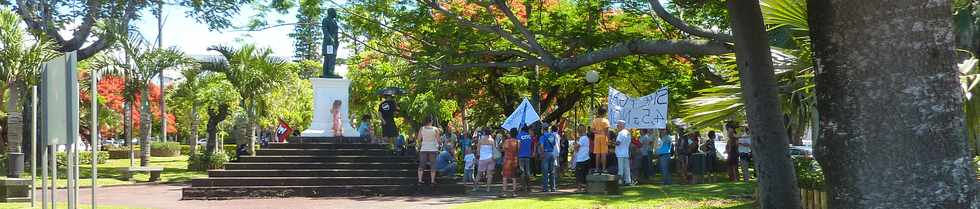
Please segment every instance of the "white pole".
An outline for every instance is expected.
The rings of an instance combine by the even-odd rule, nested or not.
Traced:
[[[49,147],[50,159],[49,163],[50,163],[52,179],[51,177],[51,189],[50,193],[51,197],[50,199],[52,208],[56,208],[57,207],[56,202],[56,194],[55,194],[57,187],[57,164],[56,151],[57,153],[56,145],[50,145]]]
[[[47,209],[48,203],[48,149],[45,147],[41,149],[42,151],[42,158],[41,162],[42,170],[42,186],[41,190],[42,202],[42,209]]]
[[[33,86],[31,89],[32,95],[31,103],[32,111],[31,127],[30,131],[31,149],[30,165],[31,169],[31,189],[30,193],[31,201],[31,206],[32,208],[36,207],[35,203],[36,199],[36,161],[37,151],[36,147],[37,133],[37,86]]]
[[[72,206],[74,196],[73,191],[75,182],[74,171],[74,164],[75,166],[74,157],[74,143],[65,144],[66,150],[66,154],[67,162],[66,171],[67,177],[66,186],[65,190],[67,199],[66,200],[67,207],[70,209],[74,209],[73,204]]]
[[[91,203],[92,209],[96,209],[96,198],[97,176],[98,149],[100,140],[99,139],[98,109],[97,104],[98,103],[97,80],[98,72],[94,69],[91,74],[91,110],[91,135],[90,139],[91,155],[91,181]]]

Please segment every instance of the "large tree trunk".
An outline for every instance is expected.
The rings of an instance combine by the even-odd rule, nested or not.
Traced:
[[[869,0],[862,1],[831,0],[827,1],[809,1],[809,22],[816,61],[816,90],[820,115],[820,138],[816,147],[817,158],[824,169],[830,208],[979,208],[975,202],[977,193],[975,175],[964,126],[963,93],[960,87],[956,67],[950,1],[921,1]]]
[[[727,4],[736,43],[735,48],[743,95],[749,126],[749,131],[752,137],[752,147],[758,179],[759,194],[758,201],[762,209],[797,209],[801,208],[800,194],[793,166],[786,153],[789,139],[785,127],[779,101],[767,34],[762,18],[759,1],[733,0],[728,0]]]
[[[191,123],[190,132],[190,137],[188,137],[189,143],[189,155],[194,155],[197,153],[198,137],[199,118],[197,114],[199,105],[196,101],[192,101],[192,109],[190,115],[189,113]]]
[[[218,131],[218,124],[222,121],[226,119],[229,114],[227,105],[221,104],[215,109],[209,109],[208,112],[209,117],[206,126],[208,136],[205,151],[205,155],[210,155],[214,153],[217,149],[218,143],[217,135]]]
[[[150,154],[151,150],[150,143],[150,135],[152,124],[149,103],[149,94],[147,89],[143,89],[141,95],[142,95],[141,102],[140,116],[141,121],[140,126],[141,135],[140,144],[140,166],[149,166]]]

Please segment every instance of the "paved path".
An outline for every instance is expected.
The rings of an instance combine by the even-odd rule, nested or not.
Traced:
[[[369,209],[373,208],[422,209],[433,209],[448,208],[455,204],[482,200],[492,197],[484,196],[452,197],[361,197],[339,198],[295,198],[261,199],[221,200],[180,200],[181,189],[187,185],[136,185],[99,188],[96,202],[101,205],[106,205],[168,209],[198,209],[202,208],[215,209],[276,209],[280,208],[299,209],[327,208],[338,209]],[[90,204],[91,190],[83,187],[79,192],[81,197],[80,204]],[[62,189],[58,194],[57,199],[64,201],[66,197]]]

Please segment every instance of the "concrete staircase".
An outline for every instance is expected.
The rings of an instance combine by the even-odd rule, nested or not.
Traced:
[[[356,143],[363,140],[347,138],[343,139],[329,138],[297,138],[286,144],[270,144],[257,151],[255,156],[244,156],[237,162],[225,164],[225,169],[208,171],[209,177],[204,179],[192,179],[190,187],[183,188],[183,200],[257,198],[298,197],[376,196],[388,196],[465,194],[465,187],[453,178],[437,178],[438,185],[418,185],[416,175],[417,161],[415,157],[401,156],[393,156],[383,145]]]

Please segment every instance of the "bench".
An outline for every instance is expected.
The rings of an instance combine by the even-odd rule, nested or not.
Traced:
[[[160,179],[160,175],[164,168],[160,167],[131,167],[123,170],[123,177],[122,175],[123,180],[130,180],[134,172],[149,172],[150,174],[149,181],[151,182],[155,182],[159,180]]]

